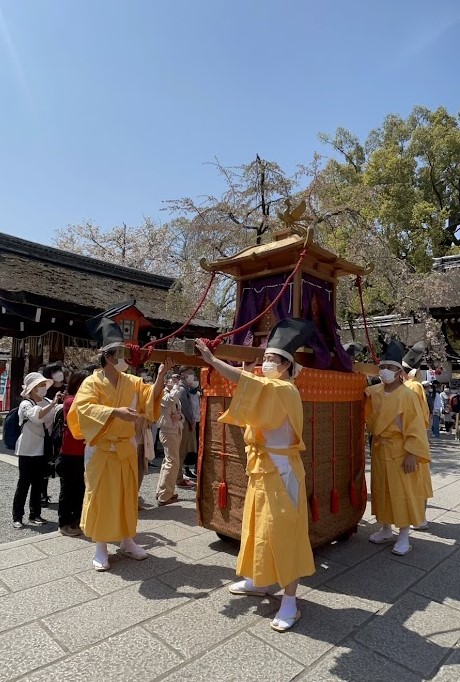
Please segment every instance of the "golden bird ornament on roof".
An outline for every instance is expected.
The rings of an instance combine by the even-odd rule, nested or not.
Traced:
[[[291,199],[287,199],[283,202],[286,208],[285,212],[277,211],[278,218],[287,225],[291,226],[302,218],[305,212],[306,208],[306,203],[303,199],[296,207],[291,210]]]

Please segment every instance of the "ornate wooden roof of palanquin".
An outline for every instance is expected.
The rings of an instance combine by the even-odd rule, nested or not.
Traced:
[[[282,271],[287,271],[295,266],[302,250],[306,246],[307,254],[302,266],[303,271],[329,281],[334,281],[341,276],[370,274],[371,268],[357,265],[348,261],[325,249],[313,241],[313,231],[310,227],[302,236],[289,229],[275,234],[272,242],[249,247],[229,258],[223,258],[210,263],[202,259],[201,264],[205,270],[225,273],[232,276],[236,279],[245,279]]]

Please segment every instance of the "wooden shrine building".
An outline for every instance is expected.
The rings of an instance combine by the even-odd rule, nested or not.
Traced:
[[[166,310],[166,299],[174,279],[114,264],[28,241],[0,233],[0,338],[9,337],[13,340],[10,372],[11,378],[11,406],[17,402],[26,363],[28,371],[35,371],[43,362],[44,351],[49,361],[63,360],[66,347],[83,347],[90,348],[94,345],[87,332],[86,320],[115,305],[113,318],[119,323],[127,340],[143,345],[153,338],[160,338],[178,329],[185,320]],[[190,338],[203,336],[214,338],[217,327],[211,322],[195,319],[185,333]]]

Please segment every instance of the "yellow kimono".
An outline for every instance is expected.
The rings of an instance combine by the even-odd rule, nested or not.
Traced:
[[[430,454],[424,415],[419,397],[406,386],[402,385],[394,392],[385,394],[384,383],[366,388],[366,420],[369,432],[373,435],[371,457],[371,490],[372,512],[381,524],[394,524],[398,527],[421,524],[425,517],[425,503],[427,498],[432,497],[431,479],[428,466]],[[414,473],[404,473],[403,462],[407,454],[416,455],[419,465]]]
[[[421,383],[414,379],[409,378],[409,379],[403,383],[406,387],[413,391],[418,395],[422,409],[423,414],[425,421],[425,425],[428,429],[430,422],[430,416],[428,404],[425,390],[421,384]]]
[[[276,583],[283,587],[302,576],[310,575],[316,572],[308,532],[308,518],[304,467],[299,453],[306,448],[302,440],[303,422],[303,408],[298,390],[291,381],[266,379],[243,371],[229,408],[218,420],[226,423],[246,426],[244,438],[246,444],[248,484],[243,514],[241,547],[237,563],[237,574],[253,579],[254,586],[264,586]],[[297,505],[292,501],[278,470],[267,451],[264,433],[280,428],[288,420],[295,438],[288,448],[270,449],[271,454],[288,457],[298,485]]]
[[[132,407],[150,421],[156,421],[160,414],[161,396],[154,403],[153,398],[154,385],[143,384],[143,379],[120,372],[116,388],[110,383],[101,370],[97,370],[82,382],[66,419],[74,438],[85,439],[87,446],[85,453],[85,479],[86,487],[81,520],[81,528],[86,536],[97,542],[118,541],[125,537],[133,537],[136,533],[138,510],[138,465],[135,435],[135,423],[122,420],[112,416],[113,409],[119,407]]]

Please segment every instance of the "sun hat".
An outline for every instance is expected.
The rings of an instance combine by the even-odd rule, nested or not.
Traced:
[[[25,398],[35,387],[44,382],[46,383],[46,388],[49,389],[54,383],[53,379],[48,379],[44,377],[41,373],[37,372],[31,372],[25,376],[23,385],[22,386],[23,390],[20,395]]]

